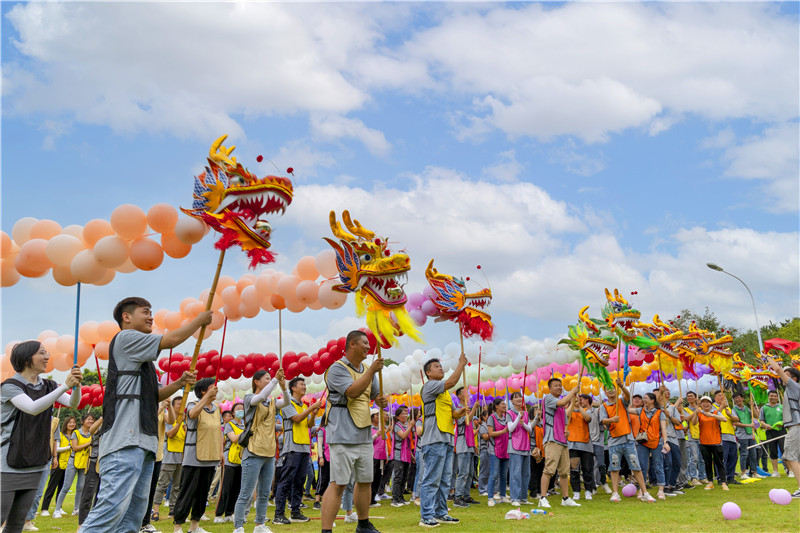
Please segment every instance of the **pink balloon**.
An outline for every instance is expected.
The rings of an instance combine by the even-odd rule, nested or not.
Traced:
[[[723,504],[721,509],[723,517],[727,520],[736,520],[741,518],[742,513],[740,507],[736,504],[732,502],[728,502]]]
[[[412,318],[418,326],[422,326],[426,323],[428,316],[420,309],[412,309],[409,313]]]
[[[623,496],[628,497],[632,497],[636,495],[637,493],[637,488],[635,484],[631,483],[627,484],[623,487],[622,492]]]
[[[438,310],[431,300],[427,300],[420,306],[421,311],[428,316],[435,316],[438,312]]]
[[[791,493],[785,489],[774,489],[774,492],[770,490],[770,495],[772,502],[781,505],[789,505],[792,500]]]
[[[418,308],[422,305],[425,300],[425,296],[422,293],[416,292],[408,295],[408,304],[410,304],[412,308]]]

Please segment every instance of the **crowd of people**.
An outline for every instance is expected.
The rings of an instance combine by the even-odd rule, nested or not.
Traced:
[[[345,522],[356,522],[356,533],[377,533],[368,512],[387,499],[392,507],[419,506],[420,527],[459,523],[449,512],[448,499],[455,510],[481,504],[472,494],[486,497],[488,507],[534,505],[547,510],[560,495],[560,506],[577,508],[603,491],[612,503],[620,501],[621,484],[634,483],[639,500],[656,503],[697,488],[728,490],[750,478],[781,475],[779,458],[785,474],[800,482],[800,371],[769,360],[770,368],[781,378],[783,392],[770,391],[767,404],[758,406],[740,392],[716,391],[700,398],[694,391],[675,399],[664,386],[635,395],[621,380],[604,389],[604,400],[563,388],[559,378],[549,379],[547,395],[529,406],[519,391],[487,404],[472,400],[460,380],[467,360],[463,354],[449,378],[436,358],[423,364],[422,409],[399,405],[390,415],[387,396],[380,394],[378,375],[384,359],[366,361],[370,346],[366,334],[356,330],[347,335],[345,355],[326,372],[327,398],[305,402],[306,386],[302,376],[286,381],[282,369],[274,377],[260,369],[252,377],[252,392],[222,411],[213,377],[196,380],[193,371],[160,388],[153,363],[162,349],[175,347],[212,318],[209,312],[165,335],[153,335],[149,302],[129,297],[117,304],[113,314],[122,329],[111,344],[102,417],[67,417],[61,422],[52,415],[54,402],[77,407],[80,395],[68,393],[81,381],[81,371],[74,367],[62,385],[43,378],[49,355],[38,341],[19,342],[12,350],[11,363],[17,374],[2,383],[0,413],[2,420],[2,518],[4,532],[35,531],[34,516],[48,516],[54,496],[53,518],[63,518],[65,498],[76,482],[73,514],[78,516],[79,532],[154,532],[159,521],[171,520],[175,533],[189,520],[189,532],[202,533],[209,503],[214,504],[214,523],[231,523],[233,533],[243,533],[249,511],[255,506],[254,533],[270,533],[268,524],[285,525],[310,521],[303,509],[319,509],[322,533],[330,532],[340,508],[345,510]],[[174,395],[186,385],[193,385],[195,399],[182,410],[183,397]],[[272,516],[268,517],[269,500],[275,501]]]

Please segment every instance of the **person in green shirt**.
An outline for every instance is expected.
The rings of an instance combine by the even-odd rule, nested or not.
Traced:
[[[784,452],[784,439],[778,438],[786,434],[786,430],[783,427],[783,407],[779,402],[779,396],[777,391],[771,390],[768,396],[768,403],[761,408],[760,418],[761,424],[766,431],[766,437],[767,441],[772,441],[766,443],[767,450],[772,464],[772,477],[780,477],[778,464],[779,452],[781,456]]]
[[[741,479],[748,479],[751,477],[762,477],[757,474],[757,459],[756,450],[750,450],[749,447],[755,445],[754,437],[753,433],[755,426],[752,420],[753,416],[749,408],[744,403],[743,395],[736,391],[732,396],[734,404],[733,409],[738,417],[739,421],[733,423],[735,430],[735,436],[738,442],[739,448],[741,475]]]

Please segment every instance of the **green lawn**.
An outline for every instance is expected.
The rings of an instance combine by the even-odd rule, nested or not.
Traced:
[[[675,498],[653,504],[647,504],[628,498],[617,504],[611,504],[605,494],[598,494],[592,502],[581,501],[582,508],[561,508],[558,504],[559,498],[551,497],[553,516],[533,516],[530,520],[516,521],[504,520],[505,513],[511,509],[511,505],[499,505],[491,509],[484,505],[452,510],[451,514],[461,520],[460,524],[452,526],[439,526],[438,531],[453,530],[461,533],[535,531],[545,530],[549,533],[594,531],[607,532],[689,532],[746,531],[754,533],[769,532],[800,532],[800,500],[794,499],[791,505],[783,506],[772,504],[767,496],[770,488],[784,488],[793,492],[797,487],[796,480],[783,477],[779,479],[766,479],[755,483],[732,487],[728,493],[718,489],[706,491],[699,487]],[[384,533],[420,532],[425,530],[417,526],[419,519],[419,508],[413,505],[394,509],[385,500],[381,507],[370,509],[374,524]],[[69,517],[56,520],[51,517],[37,517],[35,523],[41,531],[55,531],[72,532],[77,529],[77,517]],[[274,531],[307,532],[320,531],[319,512],[308,508],[304,513],[313,519],[308,523],[285,526],[271,526]],[[742,510],[742,518],[736,521],[725,521],[721,514],[721,506],[728,501],[736,502]],[[232,532],[232,524],[216,524],[202,521],[201,526],[211,532]],[[337,520],[336,531],[352,533],[356,525]],[[153,524],[166,533],[172,532],[172,521],[163,520]],[[72,494],[65,501],[64,510],[72,510]],[[252,532],[252,511],[245,531]],[[213,507],[209,507],[207,514],[213,517]],[[268,516],[272,517],[272,504]],[[167,508],[162,506],[165,517]]]

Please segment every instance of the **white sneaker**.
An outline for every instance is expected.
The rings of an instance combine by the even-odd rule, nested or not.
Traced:
[[[512,500],[511,503],[511,505],[515,507],[519,507],[520,506],[520,502],[516,500]]]
[[[656,502],[656,499],[652,497],[653,496],[646,492],[640,497],[641,501],[651,503]]]
[[[580,493],[578,492],[574,492],[573,495],[572,499],[575,501],[578,501],[580,498]]]
[[[77,516],[79,512],[79,510],[80,509],[76,508],[72,510],[71,516]]]
[[[585,500],[592,500],[592,493],[589,491],[585,491],[585,492],[584,496]]]
[[[494,507],[496,504],[495,500],[493,498],[489,498],[487,502],[488,507]]]
[[[582,505],[577,503],[573,500],[574,499],[568,498],[565,500],[562,499],[561,506],[570,507],[579,507]]]
[[[263,525],[257,525],[253,531],[253,533],[273,533],[271,529],[265,525],[261,524]],[[243,530],[239,533],[244,533],[244,528],[239,528]],[[237,533],[235,530],[233,533]]]
[[[601,487],[605,492],[606,494],[610,494],[612,493],[612,489],[607,485],[609,484],[605,484],[601,485]]]
[[[358,518],[357,514],[354,512],[346,516],[344,522],[347,523],[356,523],[358,522]]]
[[[59,510],[55,510],[53,514],[53,518],[59,519],[63,517],[63,513],[64,514],[62,510],[58,509]]]
[[[610,502],[615,503],[622,501],[618,493],[613,493],[610,499]]]
[[[211,533],[198,525],[198,528],[193,530],[189,530],[189,532],[187,533]]]
[[[775,478],[780,477],[780,476],[779,472],[776,471],[771,474],[771,477]]]
[[[542,497],[539,501],[538,507],[541,508],[551,508],[551,506],[549,503],[549,502],[545,496],[543,499]]]
[[[145,524],[140,528],[139,533],[162,533],[150,524]]]
[[[795,476],[793,471],[791,471],[788,473],[788,477],[790,478],[794,478]]]
[[[211,519],[204,514],[203,514],[200,519],[200,521],[208,521]],[[204,533],[199,530],[194,530],[197,531],[200,533]]]
[[[504,496],[501,500],[501,504],[502,503],[510,504],[511,502],[510,498],[508,496]]]
[[[45,510],[41,512],[41,516],[43,517],[47,517],[50,516],[49,510]]]
[[[225,522],[225,518],[222,516],[215,516],[213,523],[223,523]]]
[[[31,521],[25,521],[22,531],[39,531],[39,528],[35,526],[33,522]]]
[[[244,527],[240,527],[235,529],[234,529],[232,533],[245,533]],[[255,530],[254,531],[255,533]]]
[[[747,473],[743,473],[741,476],[741,480],[745,480],[750,479],[750,477]]]

